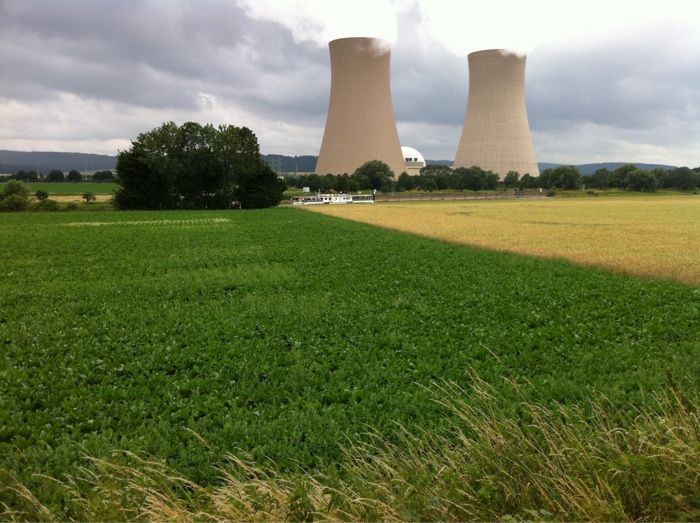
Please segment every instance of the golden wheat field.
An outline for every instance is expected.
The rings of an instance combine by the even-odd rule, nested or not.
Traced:
[[[700,284],[700,196],[659,197],[650,196],[635,198],[505,200],[479,201],[384,203],[371,205],[307,206],[306,209],[330,215],[453,242],[542,257],[561,258],[580,264],[605,268],[624,274],[671,279],[695,285]]]

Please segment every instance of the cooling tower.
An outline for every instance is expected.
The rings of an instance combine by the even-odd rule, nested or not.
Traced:
[[[524,86],[526,57],[503,50],[496,49],[475,52],[468,55],[469,69],[469,88],[467,112],[453,168],[477,166],[494,172],[500,175],[501,179],[510,171],[516,171],[522,175],[528,173],[532,176],[539,176],[539,172],[533,146],[528,121]]]
[[[390,84],[390,47],[387,41],[370,38],[342,38],[329,42],[331,65],[331,91],[326,126],[316,168],[317,174],[352,174],[356,169],[369,160],[380,160],[389,165],[397,178],[405,169],[393,109]]]

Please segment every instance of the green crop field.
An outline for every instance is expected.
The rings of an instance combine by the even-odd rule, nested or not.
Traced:
[[[48,192],[50,196],[55,195],[81,195],[87,192],[91,192],[96,195],[101,194],[112,194],[118,190],[119,186],[114,183],[90,182],[29,182],[28,184],[32,193],[41,190]],[[3,183],[0,183],[0,190],[2,190]]]
[[[36,474],[60,477],[84,463],[82,455],[104,456],[115,448],[149,452],[203,485],[217,482],[216,465],[227,452],[241,449],[279,470],[333,470],[345,459],[342,448],[347,440],[362,440],[371,426],[391,441],[397,439],[397,422],[410,430],[440,431],[447,423],[428,388],[447,379],[468,387],[471,370],[498,389],[504,376],[523,384],[526,399],[545,405],[561,404],[586,407],[590,398],[604,393],[616,410],[628,411],[652,393],[673,385],[697,393],[700,373],[700,290],[685,284],[626,277],[566,263],[457,245],[290,208],[255,211],[6,214],[0,222],[2,272],[0,304],[0,467],[19,479],[64,519],[72,515],[53,483]],[[0,502],[12,503],[11,493],[0,488]]]

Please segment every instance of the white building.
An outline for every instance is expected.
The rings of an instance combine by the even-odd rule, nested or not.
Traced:
[[[422,154],[414,148],[406,146],[402,146],[401,149],[405,164],[405,172],[412,176],[419,175],[422,168],[426,166],[425,160]],[[401,172],[395,174],[397,179]]]

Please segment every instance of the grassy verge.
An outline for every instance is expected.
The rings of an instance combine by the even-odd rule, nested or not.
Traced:
[[[631,191],[619,189],[590,189],[568,190],[555,189],[555,196],[559,198],[578,198],[601,197],[631,198],[655,196],[664,197],[674,197],[686,195],[695,195],[700,194],[699,190],[690,191],[686,191],[670,189],[663,189],[652,192]]]
[[[448,432],[429,433],[404,432],[396,444],[375,433],[363,442],[348,445],[346,462],[340,474],[284,474],[231,454],[215,469],[220,481],[212,487],[203,487],[155,458],[121,451],[106,459],[86,458],[84,466],[55,482],[65,501],[80,520],[335,521],[642,521],[697,520],[700,516],[700,420],[695,402],[673,388],[657,397],[653,406],[643,405],[621,419],[605,397],[593,402],[586,415],[581,409],[558,405],[547,407],[522,401],[515,416],[510,398],[504,401],[498,390],[473,376],[468,392],[451,383],[433,389],[449,420]],[[2,518],[8,520],[62,520],[13,477],[6,476],[7,488],[14,496],[13,510],[6,506]],[[519,387],[510,382],[517,398]]]

